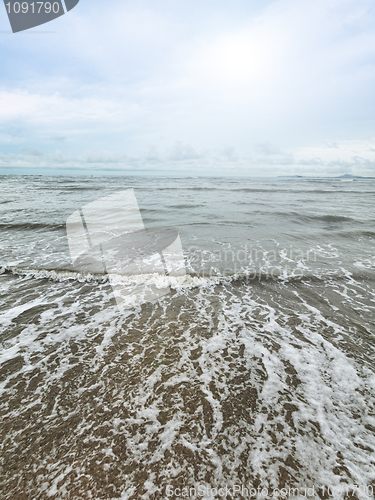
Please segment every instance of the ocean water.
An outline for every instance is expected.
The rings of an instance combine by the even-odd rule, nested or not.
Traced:
[[[0,416],[1,475],[0,494],[2,499],[65,499],[276,498],[280,489],[285,488],[283,498],[372,498],[375,487],[375,180],[198,178],[1,176],[0,181]],[[178,229],[184,253],[186,277],[145,276],[156,287],[170,286],[170,294],[121,313],[117,306],[107,274],[77,272],[71,262],[65,225],[69,216],[84,205],[132,186],[146,227],[168,226]]]

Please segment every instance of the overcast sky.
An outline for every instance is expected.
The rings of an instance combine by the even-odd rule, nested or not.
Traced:
[[[373,0],[164,0],[112,1],[81,0],[75,9],[58,19],[24,33],[12,34],[5,9],[0,6],[0,173],[102,173],[111,175],[121,173],[192,175],[338,175],[346,173],[375,176],[375,4]]]

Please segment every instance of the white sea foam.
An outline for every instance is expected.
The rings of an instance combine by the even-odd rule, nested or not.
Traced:
[[[300,215],[286,209],[277,216],[278,195],[244,186],[249,191],[238,191],[234,199],[214,198],[220,189],[210,190],[216,213],[205,213],[207,190],[180,191],[176,199],[160,203],[190,205],[193,194],[195,206],[200,204],[199,223],[183,220],[183,207],[177,220],[160,220],[172,211],[156,209],[155,222],[181,227],[184,240],[202,246],[202,270],[206,272],[213,262],[218,277],[191,266],[191,275],[175,278],[150,275],[117,278],[121,283],[146,284],[172,290],[167,296],[119,314],[107,276],[77,273],[64,267],[64,250],[59,247],[58,265],[50,264],[56,248],[38,257],[38,249],[65,236],[55,231],[56,238],[42,228],[18,233],[10,227],[12,253],[3,241],[0,324],[0,387],[1,437],[5,472],[3,483],[9,497],[16,498],[25,492],[34,498],[138,498],[153,500],[166,497],[166,485],[218,487],[235,484],[258,484],[268,488],[354,485],[367,486],[375,479],[375,451],[374,304],[372,235],[361,234],[361,243],[351,249],[350,219],[359,220],[360,210],[343,218],[334,211],[345,211],[347,193],[317,209],[315,194],[302,205]],[[244,249],[246,238],[261,250],[257,279],[245,281],[249,261],[232,276],[220,276],[223,251]],[[286,264],[303,270],[303,280],[282,279]],[[88,188],[86,196],[79,190],[74,200],[75,208],[94,199]],[[288,230],[294,243],[305,251],[301,258],[290,252]],[[335,217],[306,217],[312,231],[302,220],[312,209]],[[277,279],[268,279],[259,273],[277,267]],[[145,206],[155,208],[152,185]],[[317,261],[306,259],[307,249],[317,252]],[[21,255],[16,254],[14,241],[22,239]],[[35,235],[29,260],[23,255]],[[338,190],[329,184],[330,200]],[[71,213],[72,203],[65,204],[64,213]],[[344,492],[338,492],[334,500],[344,500]],[[247,211],[236,215],[240,202]],[[275,247],[278,251],[276,263],[271,257]],[[203,180],[193,179],[198,189]],[[264,214],[253,215],[263,206]],[[100,192],[96,179],[91,184]],[[254,225],[247,233],[249,221]]]

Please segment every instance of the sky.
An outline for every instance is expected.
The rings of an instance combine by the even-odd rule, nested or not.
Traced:
[[[344,174],[375,176],[375,3],[371,0],[187,0],[110,0],[80,0],[79,4],[67,14],[49,23],[21,33],[12,34],[5,9],[0,8],[0,174],[141,175],[264,176],[291,175],[335,176]]]

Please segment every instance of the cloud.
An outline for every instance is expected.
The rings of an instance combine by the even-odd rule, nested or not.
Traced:
[[[124,162],[128,157],[124,154],[115,153],[107,151],[100,152],[94,151],[85,151],[83,156],[80,158],[84,163],[93,164],[119,164]]]
[[[196,160],[202,158],[203,154],[197,151],[189,144],[184,145],[182,142],[176,142],[173,147],[168,156],[170,160],[178,162],[188,160]]]
[[[341,156],[332,157],[333,149],[324,144],[316,144],[306,148],[292,150],[281,154],[259,155],[253,154],[252,156],[239,154],[234,147],[229,146],[225,148],[208,150],[200,150],[192,145],[179,142],[162,150],[150,145],[141,155],[129,155],[126,151],[87,150],[82,154],[66,154],[59,150],[48,153],[44,153],[31,146],[25,147],[18,153],[0,153],[0,172],[13,172],[30,173],[34,171],[71,174],[75,170],[80,173],[106,174],[139,173],[156,174],[161,173],[166,175],[178,172],[182,175],[246,175],[261,176],[294,175],[327,176],[349,174],[368,176],[375,176],[375,155],[352,155],[353,149],[361,149],[364,153],[369,150],[368,143],[350,141],[346,143],[339,143],[337,148]]]
[[[307,159],[299,159],[295,162],[299,165],[301,165],[311,167],[321,167],[325,165],[324,161],[320,158],[311,158]]]
[[[31,37],[26,46],[21,36],[1,39],[3,57],[0,84],[0,151],[4,152],[1,162],[12,159],[25,165],[64,164],[70,168],[117,168],[186,169],[190,166],[201,173],[227,172],[278,174],[286,169],[299,169],[298,173],[325,172],[334,167],[371,170],[375,142],[365,139],[373,132],[375,67],[375,34],[373,28],[375,14],[371,0],[318,0],[311,2],[296,0],[280,0],[257,3],[236,1],[209,3],[183,0],[172,5],[148,0],[140,3],[113,1],[110,8],[104,3],[93,0],[95,9],[84,4],[56,22],[57,34],[50,37]],[[30,144],[45,155],[37,157],[27,150]],[[61,151],[60,155],[53,150],[57,145]]]
[[[332,144],[326,142],[323,144],[325,144],[327,148],[338,149],[339,149],[339,145],[338,147],[337,142],[333,142]]]
[[[38,149],[31,146],[25,146],[20,149],[21,153],[27,156],[34,156],[39,157],[43,156],[43,152],[42,152]]]
[[[281,149],[276,146],[273,145],[269,142],[265,142],[261,143],[257,143],[254,148],[256,152],[262,155],[267,156],[280,155],[284,155],[287,153],[282,152]]]
[[[230,146],[221,149],[218,151],[218,155],[215,157],[220,157],[223,161],[236,162],[239,160],[239,156],[234,146]]]
[[[50,140],[52,142],[57,142],[62,143],[66,141],[67,139],[67,137],[65,136],[53,136],[55,137],[51,137]]]

